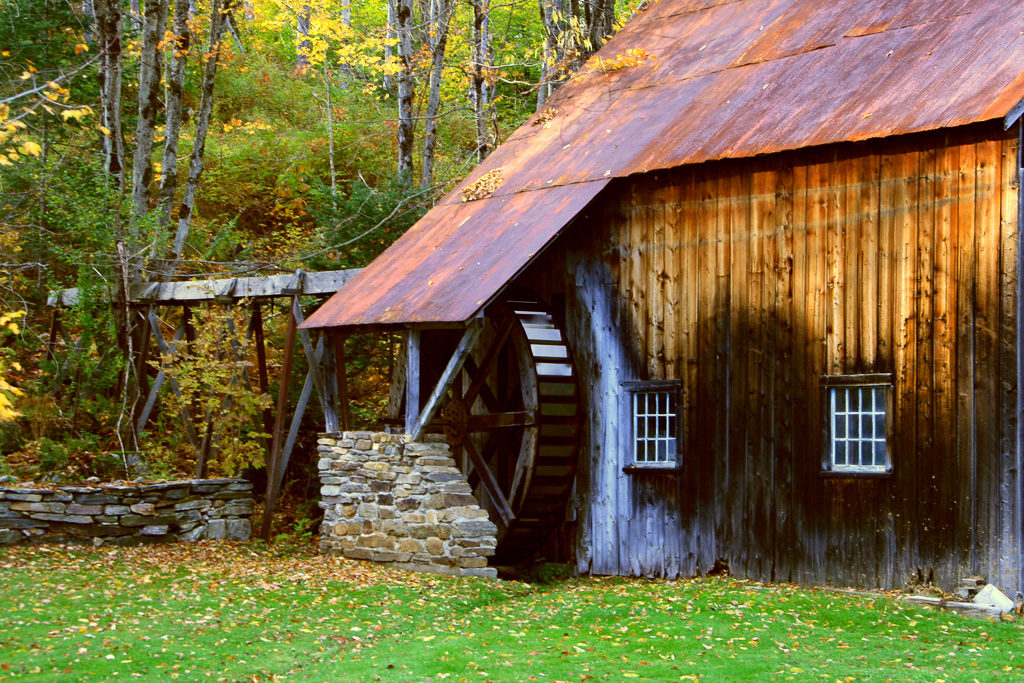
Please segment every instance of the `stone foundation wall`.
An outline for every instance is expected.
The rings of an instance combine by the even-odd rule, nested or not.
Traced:
[[[321,529],[321,553],[388,563],[401,569],[459,575],[496,576],[496,570],[487,566],[487,557],[494,554],[497,528],[479,506],[464,476],[450,456],[450,449],[440,436],[428,435],[427,443],[412,443],[410,436],[365,432],[346,432],[342,434],[324,434],[319,440],[322,507],[325,514]]]
[[[182,481],[135,485],[124,484],[68,485],[61,484],[44,487],[0,487],[0,546],[27,543],[79,543],[130,545],[145,543],[190,542],[205,539],[249,540],[251,533],[251,517],[254,503],[251,483],[238,479]]]

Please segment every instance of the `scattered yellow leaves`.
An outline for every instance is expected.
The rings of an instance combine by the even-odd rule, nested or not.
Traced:
[[[461,194],[463,202],[473,201],[487,197],[495,191],[502,183],[502,173],[499,167],[482,176],[462,190]]]
[[[549,107],[542,112],[532,123],[533,126],[542,125],[546,128],[550,127],[550,123],[554,117],[558,112],[557,110]]]

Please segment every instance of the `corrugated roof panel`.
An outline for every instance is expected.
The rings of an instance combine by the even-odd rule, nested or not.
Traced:
[[[1004,117],[1024,96],[1024,4],[1014,0],[658,0],[639,14],[546,103],[557,112],[544,126],[532,118],[395,245],[344,288],[344,301],[332,302],[310,319],[310,326],[460,321],[472,316],[591,200],[608,179],[723,158],[741,158],[812,146],[918,132]],[[503,182],[490,199],[462,204],[459,190],[497,167],[502,171]],[[617,70],[596,70],[600,60],[610,61],[634,48],[659,57]]]
[[[494,296],[580,212],[607,185],[607,180],[436,207],[343,289],[309,317],[304,326],[310,328],[356,325],[392,325],[426,323],[458,323],[469,319]]]

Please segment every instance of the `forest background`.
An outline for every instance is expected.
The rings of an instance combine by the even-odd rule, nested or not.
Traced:
[[[140,368],[132,360],[146,331],[126,306],[128,284],[363,267],[390,244],[532,113],[543,109],[545,98],[615,31],[633,8],[608,0],[317,0],[119,0],[0,0],[0,474],[46,482],[130,476],[124,453],[132,452],[151,478],[194,474],[195,455],[181,428],[183,417],[225,416],[216,425],[219,452],[208,470],[213,475],[258,471],[264,458],[253,416],[269,407],[269,396],[239,380],[254,354],[243,309],[214,307],[197,314],[196,339],[171,364],[166,357]],[[396,340],[380,334],[349,338],[347,346],[351,409],[357,427],[380,423]],[[154,375],[161,361],[183,392],[161,402],[144,430],[134,433],[132,416],[139,403],[139,374]],[[293,459],[293,489],[315,486],[315,439],[324,418],[310,411]],[[288,302],[264,310],[271,385],[280,366]],[[78,302],[61,313],[61,329],[54,331],[47,295],[75,286]],[[176,328],[175,312],[161,313],[165,334]],[[240,360],[228,360],[227,345],[240,349]]]

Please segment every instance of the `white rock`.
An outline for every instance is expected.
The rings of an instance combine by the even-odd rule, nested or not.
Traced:
[[[987,584],[973,599],[974,604],[989,605],[999,608],[1004,613],[1012,611],[1015,605],[1013,601],[992,584]]]

